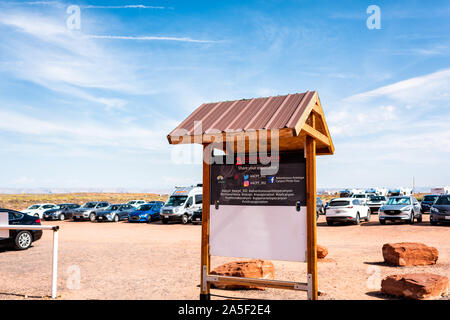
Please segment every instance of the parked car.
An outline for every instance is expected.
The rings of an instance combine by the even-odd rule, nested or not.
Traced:
[[[191,220],[193,212],[201,208],[202,204],[202,187],[198,186],[193,186],[189,187],[177,187],[163,207],[161,213],[162,221],[165,225],[170,221],[178,222],[182,222],[184,224],[188,223]]]
[[[199,210],[194,211],[191,218],[192,224],[201,224],[202,222],[202,208],[198,209]]]
[[[406,221],[413,225],[416,218],[418,223],[422,221],[422,215],[420,211],[420,207],[419,203],[415,197],[411,196],[396,196],[394,197],[390,197],[385,205],[382,206],[379,210],[379,220],[380,224],[386,224],[386,221]]]
[[[339,197],[342,198],[350,197],[352,196],[352,192],[350,190],[346,189],[345,190],[339,191]]]
[[[331,226],[336,222],[352,222],[355,224],[359,225],[362,218],[366,221],[370,221],[370,211],[369,207],[360,201],[360,199],[352,198],[338,198],[330,201],[328,207],[326,211],[326,218],[327,224]]]
[[[386,204],[387,200],[388,199],[384,196],[376,195],[371,195],[367,201],[366,203],[369,207],[371,211],[371,214],[378,213],[378,211],[382,205]]]
[[[33,242],[38,241],[42,236],[42,230],[9,230],[9,238],[0,238],[0,243],[4,245],[12,246],[18,250],[24,250],[29,248]],[[0,212],[7,213],[8,215],[8,220],[10,225],[41,225],[40,218],[35,216],[31,216],[25,213],[7,209],[1,209],[0,207]]]
[[[429,213],[431,207],[438,198],[440,196],[436,194],[432,195],[425,195],[423,199],[420,204],[421,206],[421,213]]]
[[[96,218],[95,211],[108,207],[111,204],[108,202],[88,202],[79,208],[72,210],[72,216],[74,221],[85,220],[95,221]]]
[[[136,208],[141,205],[146,203],[146,201],[144,200],[131,200],[126,203],[126,204],[130,205]]]
[[[96,211],[91,212],[96,214],[95,215],[95,220],[91,222],[98,221],[102,221],[117,222],[128,219],[128,215],[135,209],[132,205],[126,204],[113,204],[103,209]]]
[[[45,211],[57,207],[57,205],[55,204],[49,203],[45,203],[43,204],[35,204],[22,211],[22,212],[32,216],[40,217],[38,218],[42,219],[43,217],[44,210]]]
[[[316,200],[316,206],[317,220],[319,216],[319,214],[325,214],[325,206],[321,199],[319,198],[321,197],[317,197]]]
[[[440,222],[450,222],[450,195],[440,195],[433,205],[432,206],[430,210],[430,222],[432,225],[436,225]]]
[[[371,195],[363,193],[361,194],[354,194],[353,193],[352,198],[359,199],[361,203],[367,204],[367,202],[370,196]]]
[[[75,209],[79,208],[81,206],[78,204],[73,204],[68,203],[64,204],[60,204],[53,208],[48,210],[44,211],[43,215],[43,219],[46,220],[60,220],[62,221],[69,218],[72,218],[72,210]]]
[[[163,205],[159,203],[156,203],[152,204],[145,204],[141,205],[137,208],[136,208],[131,212],[129,214],[128,218],[128,222],[147,222],[147,223],[160,219],[160,213],[162,206]]]

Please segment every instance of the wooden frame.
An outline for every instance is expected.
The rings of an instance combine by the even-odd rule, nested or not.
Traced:
[[[185,125],[189,121],[199,121],[206,118],[219,109],[223,102],[218,103],[204,114],[200,112],[203,105],[196,110],[166,137],[170,144],[187,144],[198,143],[203,145],[203,188],[201,254],[201,273],[200,300],[210,300],[210,283],[254,285],[281,289],[300,290],[308,292],[308,299],[317,300],[318,296],[317,262],[316,193],[316,155],[334,155],[334,147],[318,94],[314,92],[307,104],[297,106],[293,114],[301,116],[272,129],[267,124],[258,128],[249,129],[255,120],[250,120],[246,125],[233,129],[231,124],[227,129],[225,123],[222,131],[215,133],[214,126],[225,118],[225,112],[217,118],[209,121],[208,128],[201,132],[195,132],[195,128],[187,130]],[[246,152],[258,152],[260,148],[271,149],[274,144],[271,140],[273,134],[278,138],[276,146],[280,152],[304,150],[306,159],[307,223],[307,283],[233,277],[214,275],[210,275],[210,189],[211,159],[213,150],[209,144],[214,143],[216,147],[227,152],[226,147],[228,143],[233,145],[233,150],[237,150],[238,141],[244,144]],[[281,106],[272,111],[271,119],[275,119],[277,114],[281,112]],[[236,118],[243,116],[248,111],[244,108],[238,112]],[[257,119],[264,108],[262,108],[250,119]],[[264,145],[263,137],[271,137]],[[273,97],[269,97],[266,104],[270,102]],[[231,106],[236,105],[237,99]],[[247,106],[251,105],[251,101]]]
[[[308,282],[304,283],[284,281],[235,277],[214,275],[210,275],[210,262],[211,258],[209,248],[210,204],[210,166],[212,154],[212,150],[208,148],[208,144],[203,144],[203,190],[202,213],[202,231],[201,254],[201,273],[200,300],[210,300],[210,289],[211,283],[224,284],[257,285],[257,286],[291,290],[308,291],[308,300],[318,300],[317,263],[316,204],[316,142],[315,137],[306,136],[306,172],[307,194],[307,276]],[[313,120],[313,127],[315,127],[315,120]]]

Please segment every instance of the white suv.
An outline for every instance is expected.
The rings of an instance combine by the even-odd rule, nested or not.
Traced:
[[[368,206],[363,203],[358,199],[352,198],[338,198],[330,201],[330,202],[326,211],[326,218],[327,224],[331,226],[336,222],[352,222],[355,224],[359,225],[361,218],[368,222],[370,219],[370,210]]]
[[[32,216],[40,217],[38,218],[42,219],[43,217],[43,215],[44,211],[55,208],[58,206],[56,204],[46,203],[42,204],[35,204],[24,210],[22,212]]]
[[[147,202],[143,200],[131,200],[126,203],[128,205],[130,205],[136,208],[143,204],[146,204]]]
[[[367,194],[353,194],[352,197],[353,198],[360,200],[360,202],[365,203],[363,204],[367,204],[367,203],[371,195]]]

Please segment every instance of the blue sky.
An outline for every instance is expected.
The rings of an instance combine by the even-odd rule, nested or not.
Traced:
[[[178,164],[171,160],[180,149],[167,143],[166,136],[173,128],[203,102],[256,97],[317,90],[323,105],[336,149],[335,155],[318,158],[318,187],[409,186],[414,176],[418,186],[450,185],[448,162],[450,158],[450,4],[446,1],[173,1],[1,1],[0,6],[0,148],[2,188],[111,188],[164,190],[201,181],[201,164],[193,158],[190,164]],[[81,7],[81,30],[68,30],[66,8],[72,4]],[[369,30],[366,26],[368,5],[378,5],[381,10],[381,29]]]

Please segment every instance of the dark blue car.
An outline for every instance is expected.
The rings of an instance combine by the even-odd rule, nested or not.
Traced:
[[[148,203],[141,205],[129,214],[128,218],[128,222],[151,222],[160,219],[160,212],[163,205],[163,203],[155,202],[151,203]]]
[[[13,246],[16,250],[23,250],[27,249],[31,246],[32,242],[39,240],[42,236],[42,230],[9,230],[9,237],[5,238],[0,238],[0,244],[9,245]],[[0,213],[8,213],[8,219],[9,225],[41,225],[39,217],[32,216],[19,212],[13,210],[5,209],[0,208]]]
[[[422,201],[421,202],[421,212],[424,213],[429,213],[431,207],[437,199],[438,199],[439,195],[425,195]]]

